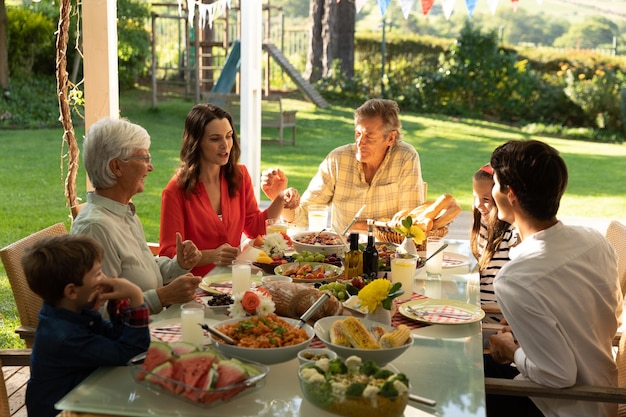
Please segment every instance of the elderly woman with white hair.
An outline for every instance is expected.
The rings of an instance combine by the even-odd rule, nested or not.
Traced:
[[[201,258],[201,253],[192,241],[183,241],[178,234],[175,259],[167,257],[154,257],[147,244],[141,222],[135,214],[135,208],[131,200],[134,195],[144,191],[145,178],[154,169],[149,152],[150,136],[144,128],[125,120],[105,118],[93,124],[86,135],[83,146],[84,167],[95,190],[87,194],[87,204],[81,209],[72,226],[70,233],[90,235],[103,245],[105,253],[102,263],[102,271],[109,277],[123,277],[137,284],[144,293],[144,298],[152,314],[158,313],[166,306],[193,300],[201,278],[188,273]]]

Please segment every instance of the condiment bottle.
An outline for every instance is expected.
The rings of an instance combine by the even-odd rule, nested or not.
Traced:
[[[363,253],[363,273],[368,277],[375,277],[378,275],[379,267],[379,255],[376,247],[374,243],[373,226],[373,220],[368,218],[368,240],[367,245]]]
[[[350,280],[355,277],[359,277],[363,272],[363,254],[358,245],[359,233],[350,233],[350,251],[346,253],[345,258],[344,266],[345,270],[345,279]]]

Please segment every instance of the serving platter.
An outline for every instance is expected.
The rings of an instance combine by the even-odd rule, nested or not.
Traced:
[[[312,268],[323,263],[325,271],[325,278],[300,278],[292,277],[292,282],[299,283],[310,283],[327,282],[331,282],[335,281],[342,276],[343,272],[343,267],[338,267],[332,264],[316,262],[302,262],[301,265],[310,264]],[[287,263],[277,266],[274,270],[275,275],[285,275],[284,272],[295,263]]]
[[[480,307],[453,299],[429,299],[412,300],[402,304],[399,307],[400,314],[410,319],[430,324],[464,324],[476,322],[482,320],[486,314]]]
[[[443,255],[442,268],[452,268],[469,265],[470,261],[469,257],[461,254],[449,252],[444,252]]]
[[[206,275],[199,284],[199,288],[208,293],[232,293],[232,273],[225,273],[223,274]],[[261,276],[263,275],[253,274],[251,276],[251,287],[254,288],[260,284]]]

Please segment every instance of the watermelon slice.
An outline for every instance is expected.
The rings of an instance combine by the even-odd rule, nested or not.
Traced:
[[[142,369],[149,372],[156,368],[158,366],[164,363],[169,361],[173,356],[173,352],[169,345],[166,343],[158,341],[152,341],[147,351],[146,356],[142,365]],[[142,372],[138,372],[136,378],[139,381],[145,378],[146,373]]]
[[[174,360],[174,372],[173,379],[183,383],[190,387],[197,387],[199,382],[208,372],[215,359],[215,355],[209,351],[200,351],[182,355]],[[182,392],[185,387],[178,387],[177,391]]]
[[[181,342],[173,342],[169,345],[173,351],[175,355],[180,356],[184,354],[191,353],[197,351],[198,349],[196,345],[188,342],[179,341]]]
[[[219,362],[217,370],[219,376],[215,386],[215,388],[220,388],[229,386],[245,380],[247,376],[245,369],[240,365],[239,361],[227,360]],[[245,389],[243,386],[228,390],[223,392],[222,397],[223,400],[228,400]]]
[[[167,378],[171,379],[173,371],[173,364],[167,360],[166,362],[162,364],[155,367],[145,378],[146,381],[155,385],[157,385],[170,392],[174,392],[174,382],[162,378]]]

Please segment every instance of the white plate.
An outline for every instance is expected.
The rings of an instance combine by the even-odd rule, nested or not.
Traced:
[[[183,338],[181,335],[176,332],[180,330],[181,318],[172,318],[174,319],[169,319],[153,322],[149,325],[152,338],[167,342],[169,343],[179,341]],[[205,318],[203,322],[211,326],[219,322],[219,320]],[[213,340],[211,339],[209,335],[205,332],[203,343],[206,345],[211,344]],[[162,330],[164,332],[158,333],[154,332],[157,328]],[[171,333],[165,333],[167,332],[173,332]]]
[[[444,252],[443,257],[442,268],[452,268],[469,265],[470,261],[469,257],[456,253],[448,252]]]
[[[402,304],[399,307],[399,313],[408,318],[430,324],[465,324],[479,321],[483,319],[485,315],[484,311],[480,307],[456,300],[450,299],[437,299],[425,298],[427,299],[412,300]],[[445,314],[458,314],[468,317],[453,317],[447,316]],[[418,315],[409,311],[409,307],[414,311],[422,312],[426,315]]]
[[[343,302],[343,306],[348,309],[358,313],[362,315],[368,314],[368,310],[367,306],[361,306],[361,302],[357,295],[351,295],[347,300]]]
[[[209,293],[232,293],[232,274],[230,273],[207,275],[204,277],[199,285],[199,288]],[[260,277],[263,275],[254,275],[254,273],[251,277],[251,287],[254,288],[259,285]],[[215,286],[211,286],[211,284],[215,284]]]

